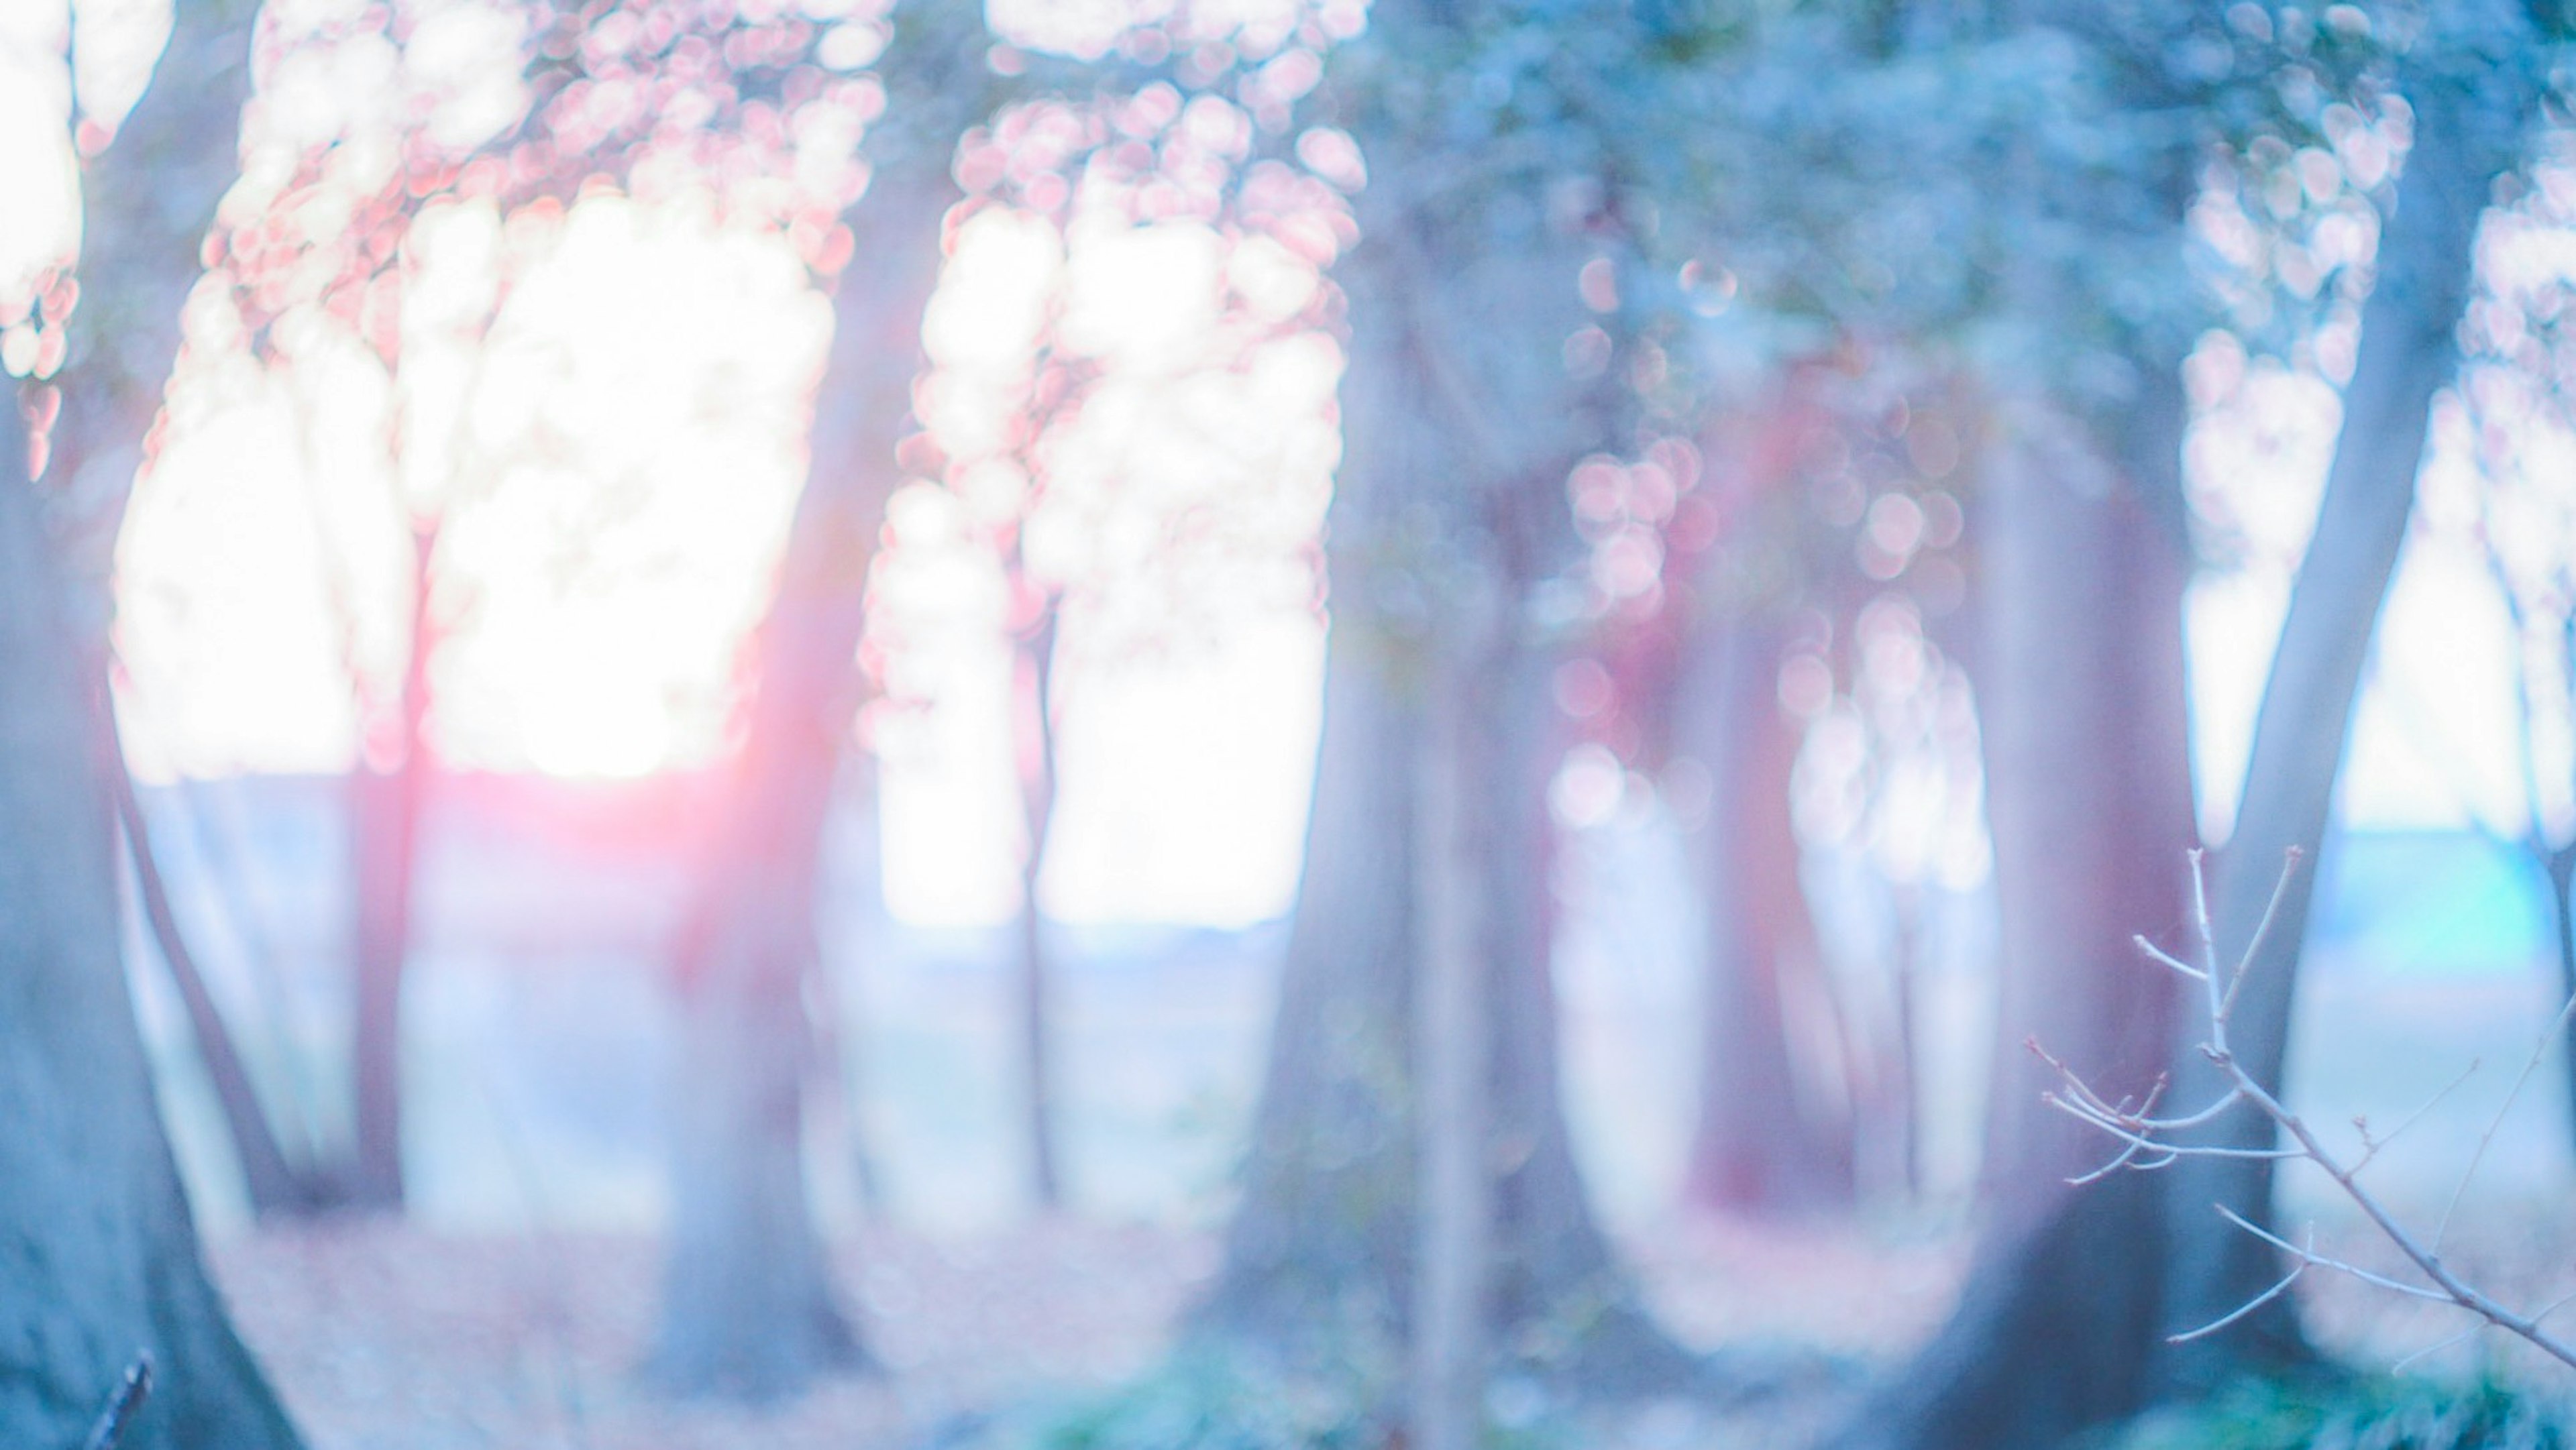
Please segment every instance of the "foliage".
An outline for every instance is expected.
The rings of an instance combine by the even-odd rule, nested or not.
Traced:
[[[1359,1450],[1383,1442],[1388,1428],[1370,1408],[1369,1378],[1355,1373],[1334,1378],[1291,1380],[1236,1356],[1213,1350],[1175,1358],[1165,1367],[1041,1429],[1033,1441],[1052,1450]]]
[[[1041,1421],[1022,1443],[1050,1450],[1378,1450],[1397,1434],[1394,1390],[1383,1370],[1352,1362],[1316,1374],[1288,1376],[1242,1354],[1207,1348],[1176,1357],[1160,1369],[1090,1403]],[[1543,1392],[1523,1381],[1505,1380],[1488,1393],[1488,1450],[1541,1450],[1572,1443],[1574,1436]]]
[[[2463,1384],[2400,1376],[2367,1375],[2289,1380],[2245,1379],[2200,1404],[2154,1411],[2111,1440],[2105,1450],[2561,1450],[2575,1441],[2559,1407],[2491,1378]]]

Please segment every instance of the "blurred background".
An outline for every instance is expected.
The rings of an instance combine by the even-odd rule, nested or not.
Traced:
[[[2227,955],[2294,844],[2312,854],[2280,960],[2271,1072],[2309,1122],[2395,1124],[2472,1066],[2371,1168],[2386,1203],[2462,1224],[2460,1255],[2534,1303],[2568,1277],[2570,882],[2576,862],[2576,431],[2559,320],[2576,278],[2576,190],[2557,104],[2558,15],[2539,8],[1161,0],[19,0],[0,11],[0,338],[69,597],[91,599],[128,778],[121,948],[160,1109],[215,1280],[310,1444],[1387,1444],[1448,1212],[1486,1291],[1473,1392],[1489,1431],[1632,1444],[1796,1444],[1868,1401],[2067,1176],[2119,1146],[2029,1125],[2028,1035],[2093,1075],[2199,1040],[2128,935],[2194,951],[2181,847],[2209,842]],[[1529,1370],[1555,1254],[1599,1231],[1603,1266],[1691,1356],[1756,1343],[1794,1367],[1752,1408],[1693,1379],[1589,1408],[1615,1374]],[[1337,1407],[1228,1439],[1153,1409],[1295,1396],[1169,1366],[1232,1334],[1332,1368]],[[2309,1287],[2305,1338],[2375,1369],[2457,1328],[2348,1281]],[[2338,1186],[2301,1166],[2228,1201],[2384,1258]],[[1344,1249],[1289,1242],[1383,1158],[1399,1184]],[[2562,1383],[2473,1337],[2417,1366]],[[1439,1199],[1440,1103],[1467,1103],[1466,1196]],[[1320,1311],[1292,1267],[1395,1307]],[[1447,941],[1472,1015],[1437,1015]],[[811,1301],[855,1331],[774,1331]],[[2112,842],[2031,825],[2062,805]]]

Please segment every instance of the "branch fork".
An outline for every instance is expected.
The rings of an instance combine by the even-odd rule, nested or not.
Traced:
[[[2058,1075],[2058,1085],[2041,1096],[2048,1105],[2103,1133],[2119,1146],[2102,1166],[2068,1180],[2079,1187],[2123,1170],[2156,1171],[2188,1157],[2308,1161],[2323,1171],[2415,1269],[2423,1283],[2407,1282],[2318,1252],[2312,1229],[2296,1244],[2219,1203],[2211,1206],[2232,1225],[2287,1255],[2291,1268],[2281,1280],[2219,1319],[2168,1338],[2175,1345],[2221,1332],[2287,1292],[2312,1268],[2338,1273],[2400,1295],[2453,1306],[2480,1320],[2466,1334],[2488,1327],[2502,1329],[2576,1370],[2576,1348],[2541,1324],[2566,1299],[2530,1314],[2511,1308],[2461,1278],[2439,1255],[2442,1234],[2504,1117],[2551,1043],[2576,1015],[2576,999],[2571,999],[2496,1113],[2433,1232],[2423,1237],[2403,1224],[2359,1176],[2380,1152],[2477,1071],[2476,1063],[2388,1132],[2375,1136],[2365,1117],[2353,1120],[2363,1148],[2349,1163],[2327,1147],[2310,1126],[2248,1072],[2230,1050],[2227,1033],[2238,995],[2274,923],[2304,853],[2294,846],[2254,935],[2231,970],[2219,961],[2208,909],[2203,852],[2191,852],[2193,926],[2201,960],[2189,963],[2139,936],[2134,943],[2148,959],[2202,986],[2209,1024],[2198,1050],[2220,1073],[2225,1085],[2208,1104],[2190,1112],[2156,1115],[2170,1081],[2161,1075],[2137,1103],[2107,1101],[2066,1064],[2032,1041],[2027,1046]],[[2248,1103],[2274,1125],[2277,1147],[2260,1148],[2186,1142],[2178,1137]]]

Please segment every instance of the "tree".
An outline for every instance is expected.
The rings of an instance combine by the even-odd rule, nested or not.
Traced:
[[[76,1444],[141,1354],[159,1365],[161,1388],[129,1429],[126,1443],[142,1447],[213,1443],[292,1448],[299,1442],[205,1276],[188,1207],[163,1131],[121,964],[100,553],[145,445],[179,341],[180,303],[197,276],[197,245],[233,170],[233,140],[248,76],[250,6],[182,0],[155,84],[126,121],[122,141],[86,168],[88,305],[53,317],[45,354],[60,364],[61,413],[44,449],[62,470],[41,493],[21,410],[0,407],[0,820],[0,916],[14,924],[0,945],[0,1023],[9,1037],[0,1106],[13,1128],[0,1141],[0,1240],[10,1244],[0,1312],[0,1438],[29,1445]]]
[[[1642,44],[1622,6],[1386,4],[1333,60],[1333,92],[1370,175],[1356,202],[1362,238],[1338,270],[1351,325],[1342,395],[1345,453],[1327,526],[1332,618],[1313,816],[1242,1202],[1228,1231],[1225,1264],[1199,1322],[1303,1364],[1366,1362],[1433,1332],[1418,1309],[1421,1235],[1491,1223],[1490,1258],[1447,1274],[1491,1353],[1603,1393],[1686,1380],[1696,1371],[1639,1309],[1585,1203],[1558,1101],[1549,968],[1546,787],[1564,750],[1548,691],[1560,639],[1547,587],[1572,554],[1563,482],[1579,459],[1618,440],[1600,330],[1583,308],[1575,277],[1587,259],[1611,248],[1622,222],[1603,106],[1634,76]],[[1460,1122],[1425,1121],[1422,1047],[1425,975],[1466,971],[1484,1023],[1447,1071],[1477,1074],[1485,1135],[1460,1147]],[[1433,1196],[1424,1157],[1483,1165]],[[1446,1349],[1481,1374],[1485,1361],[1471,1345]]]
[[[1667,528],[1667,573],[1683,573],[1662,608],[1674,616],[1671,751],[1706,771],[1708,799],[1689,835],[1709,925],[1699,1097],[1683,1192],[1693,1206],[1738,1212],[1791,1212],[1851,1204],[1855,1190],[1851,1106],[1819,1099],[1828,1075],[1790,1028],[1791,993],[1825,997],[1821,946],[1800,876],[1801,849],[1791,812],[1792,773],[1805,731],[1781,702],[1780,675],[1789,658],[1796,608],[1817,596],[1796,465],[1801,446],[1834,422],[1792,371],[1740,427],[1711,429],[1709,480],[1694,506],[1706,519]]]
[[[2576,538],[2576,494],[2558,471],[2526,462],[2529,425],[2563,431],[2570,417],[2569,351],[2563,322],[2570,280],[2554,270],[2528,279],[2488,278],[2484,290],[2494,309],[2473,309],[2463,331],[2475,338],[2467,375],[2457,388],[2476,444],[2482,484],[2475,536],[2513,632],[2516,703],[2515,763],[2521,776],[2519,824],[2478,816],[2481,831],[2520,856],[2545,893],[2546,925],[2563,995],[2576,996],[2576,818],[2576,737]],[[2504,243],[2567,224],[2544,190],[2533,187],[2507,217],[2512,228]],[[2576,1130],[2576,1053],[2562,1053],[2567,1068],[2562,1085]],[[2441,741],[2441,759],[2457,758],[2451,742]]]
[[[2178,373],[2185,335],[2165,318],[2091,293],[2082,249],[2125,253],[2162,303],[2178,290],[2183,212],[2198,138],[2136,123],[2192,89],[2159,62],[2212,38],[2198,14],[2091,16],[2044,6],[1993,33],[1930,34],[1893,64],[2012,65],[2024,45],[2056,46],[2073,64],[1995,111],[2041,102],[2051,129],[2001,153],[2015,193],[1978,252],[2001,310],[2030,330],[2021,363],[1989,381],[1973,525],[1977,543],[1978,679],[1988,807],[2001,912],[1997,1046],[1983,1173],[1990,1217],[1953,1318],[1842,1435],[1847,1446],[2046,1446],[2138,1407],[2145,1391],[2146,1340],[2157,1322],[2158,1205],[2144,1177],[2069,1190],[2095,1146],[2041,1109],[2020,1056],[2025,1039],[2041,1039],[2111,1092],[2143,1093],[2164,1062],[2174,1013],[2169,985],[2133,969],[2130,935],[2181,919],[2180,862],[2192,835],[2180,623],[2188,561],[2179,466],[2186,407]],[[2039,149],[2089,138],[2118,159],[2082,175],[2051,166]],[[1993,185],[1996,162],[1962,162]],[[2222,77],[2237,64],[2218,31]]]
[[[674,1215],[663,1308],[651,1363],[660,1380],[680,1390],[765,1398],[790,1393],[819,1371],[869,1362],[835,1295],[804,1187],[802,1102],[812,1044],[804,991],[816,963],[815,909],[826,802],[859,702],[858,652],[872,549],[896,477],[896,446],[909,430],[922,320],[943,256],[943,216],[958,195],[948,169],[966,107],[981,99],[980,19],[949,0],[899,7],[881,72],[895,91],[898,124],[872,140],[873,179],[844,220],[853,237],[851,270],[834,293],[835,336],[818,392],[809,475],[792,517],[777,589],[753,644],[757,681],[673,961],[685,1024],[674,1090]]]
[[[1802,735],[1778,699],[1786,631],[1777,620],[1748,616],[1697,631],[1697,727],[1712,783],[1706,823],[1694,833],[1711,921],[1699,1113],[1692,1138],[1685,1191],[1693,1205],[1742,1211],[1800,1210],[1851,1203],[1853,1161],[1849,1129],[1799,1076],[1784,995],[1822,972],[1820,947],[1799,878],[1800,848],[1791,818],[1790,776]]]
[[[812,471],[794,514],[777,593],[757,636],[758,686],[674,964],[686,1015],[676,1108],[675,1218],[662,1322],[652,1362],[677,1387],[768,1396],[789,1390],[819,1369],[864,1362],[835,1298],[804,1190],[802,1108],[810,1036],[803,993],[814,959],[814,910],[825,803],[857,705],[854,665],[864,616],[865,576],[917,365],[920,315],[936,277],[945,162],[882,165],[854,219],[860,269],[836,293],[835,339],[818,400]]]
[[[2156,1324],[2157,1206],[2148,1178],[2119,1178],[2076,1193],[2064,1181],[2090,1167],[2098,1146],[2042,1113],[2018,1056],[2023,1040],[2038,1039],[2118,1092],[2142,1093],[2163,1063],[2174,996],[2163,979],[2138,971],[2122,925],[2180,919],[2179,864],[2191,838],[2182,713],[2180,606],[2186,564],[2177,522],[2149,511],[2178,462],[2182,410],[2178,386],[2157,402],[2175,462],[2161,465],[2161,447],[2116,472],[2084,433],[2044,414],[1987,470],[1981,493],[1981,690],[1990,818],[2002,915],[1998,1042],[2012,1045],[1997,1072],[1987,1130],[1988,1223],[1955,1315],[1848,1436],[1847,1444],[1901,1446],[2043,1446],[2142,1403],[2146,1339]]]
[[[2176,1018],[2167,982],[2145,981],[2117,948],[2126,933],[2181,919],[2171,881],[2188,825],[2179,744],[2178,602],[2183,558],[2175,525],[2105,535],[2101,505],[2033,484],[2008,457],[1988,481],[1985,535],[1989,625],[1986,685],[1990,793],[2005,926],[2004,1042],[2035,1038],[2114,1094],[2144,1099],[2160,1062],[2207,1031]],[[2072,1194],[2045,1186],[2094,1166],[2005,1074],[1991,1119],[1987,1175],[2002,1199],[1957,1314],[1850,1444],[2040,1445],[2136,1409],[2150,1394],[2204,1391],[2224,1372],[2301,1352],[2283,1300],[2215,1335],[2169,1347],[2164,1336],[2204,1325],[2252,1301],[2281,1277],[2265,1244],[2242,1250],[2205,1206],[2214,1199],[2257,1223],[2269,1212],[2260,1158],[2196,1159],[2163,1176],[2119,1175]],[[2320,835],[2361,656],[2402,528],[2430,395],[2443,376],[2475,209],[2460,217],[2437,95],[2418,111],[2426,150],[2382,235],[2384,293],[2373,291],[2328,498],[2265,700],[2245,810],[2217,891],[2220,952],[2244,949],[2278,870],[2277,843]],[[2170,351],[2135,356],[2141,393],[2111,456],[2139,500],[2175,518],[2183,403]],[[2281,969],[2234,1045],[2249,1072],[2277,1092],[2287,1013],[2286,962],[2265,952]],[[2105,762],[2146,788],[2123,814],[2119,800],[2096,800]],[[2178,217],[2181,185],[2169,161],[2144,189]],[[2088,965],[2034,1001],[2049,957]],[[2267,1121],[2226,1125],[2240,1146],[2269,1145]],[[2270,18],[2231,23],[2270,42]],[[2283,17],[2284,41],[2315,39]]]
[[[137,897],[154,944],[177,988],[229,1138],[255,1219],[310,1212],[321,1200],[312,1178],[289,1158],[262,1105],[232,1033],[205,982],[180,927],[159,867],[147,820],[138,797],[111,711],[104,720],[115,741],[108,776],[119,826],[133,868]]]
[[[2256,940],[2287,850],[2315,859],[2329,820],[2349,721],[2378,614],[2407,528],[2435,396],[2457,372],[2456,332],[2472,293],[2473,243],[2494,181],[2520,167],[2547,56],[2519,5],[2453,6],[2402,62],[2396,85],[2413,110],[2413,137],[2385,219],[2333,462],[2260,705],[2236,828],[2216,862],[2211,901],[2216,950],[2225,961],[2253,953],[2229,1029],[2235,1053],[2253,1079],[2277,1094],[2283,1080],[2290,1010],[2314,874],[2293,875],[2272,931]],[[2167,1222],[2174,1258],[2165,1280],[2167,1334],[2199,1329],[2262,1294],[2283,1272],[2272,1247],[2224,1222],[2208,1205],[2221,1204],[2268,1225],[2272,1167],[2264,1158],[2195,1156],[2175,1165],[2167,1189]],[[2291,1304],[2282,1298],[2224,1332],[2172,1347],[2162,1372],[2170,1388],[2204,1390],[2245,1364],[2275,1363],[2300,1352]],[[2172,1079],[2187,1101],[2215,1082],[2195,1023],[2176,1038]],[[2247,1108],[2212,1125],[2208,1143],[2268,1149],[2278,1132],[2270,1119]]]
[[[708,827],[670,965],[682,1007],[682,1039],[673,1079],[673,1219],[663,1310],[649,1369],[668,1388],[760,1399],[789,1395],[823,1369],[864,1365],[868,1358],[837,1300],[803,1183],[803,1095],[816,1042],[806,1003],[817,960],[815,909],[826,803],[865,688],[858,661],[872,557],[911,422],[923,317],[946,251],[959,138],[1013,92],[1064,85],[1066,68],[990,45],[979,7],[959,0],[902,0],[884,14],[819,23],[792,9],[673,0],[630,0],[608,6],[557,4],[532,67],[540,98],[517,136],[544,194],[570,195],[603,168],[641,174],[676,157],[719,175],[792,176],[800,158],[791,113],[818,104],[865,122],[866,188],[825,210],[795,204],[770,217],[774,193],[748,203],[785,229],[821,278],[836,278],[834,340],[817,393],[809,471],[790,523],[775,593],[749,648],[753,683],[742,709],[742,737]]]
[[[0,1288],[0,1437],[28,1446],[77,1444],[138,1354],[152,1356],[161,1384],[126,1442],[141,1448],[213,1443],[294,1448],[299,1442],[205,1275],[189,1210],[163,1131],[124,976],[101,655],[72,628],[69,590],[36,492],[25,472],[26,438],[14,407],[0,415],[0,792],[9,830],[0,837],[0,914],[14,924],[0,945],[0,1016],[8,1039],[0,1105],[13,1127],[0,1140],[0,1239],[12,1245]]]
[[[350,1141],[298,1170],[290,1211],[399,1211],[404,1203],[402,1014],[424,817],[437,774],[428,742],[433,658],[439,645],[439,539],[476,473],[469,422],[495,325],[509,298],[513,260],[504,225],[496,200],[502,169],[476,155],[494,131],[510,133],[508,109],[486,120],[495,79],[483,65],[415,64],[410,41],[419,17],[382,9],[278,39],[280,68],[355,54],[393,57],[386,82],[365,96],[341,98],[320,134],[299,134],[294,123],[254,128],[247,145],[264,156],[207,245],[207,257],[255,357],[303,387],[308,411],[317,395],[308,379],[366,377],[383,385],[377,427],[385,535],[405,583],[394,635],[402,650],[391,670],[370,665],[361,646],[361,607],[344,572],[330,580],[359,734],[347,783]],[[452,400],[440,396],[443,368],[461,363],[465,378]],[[318,472],[308,418],[306,469]]]

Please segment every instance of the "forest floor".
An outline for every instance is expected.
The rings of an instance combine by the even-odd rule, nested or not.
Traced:
[[[210,1253],[239,1321],[316,1450],[556,1450],[692,1450],[747,1446],[846,1450],[947,1445],[980,1438],[979,1424],[1074,1407],[1154,1365],[1169,1347],[1174,1319],[1216,1264],[1216,1242],[1206,1233],[1054,1220],[1005,1234],[944,1242],[895,1231],[869,1234],[842,1247],[839,1272],[885,1374],[838,1379],[787,1405],[765,1411],[669,1401],[636,1380],[657,1297],[655,1244],[636,1235],[446,1236],[388,1223],[331,1223],[224,1239]],[[1685,1341],[1880,1359],[1901,1351],[1938,1321],[1957,1275],[1957,1245],[1946,1239],[1702,1224],[1629,1246],[1649,1295],[1664,1321]],[[1627,1408],[1586,1432],[1590,1443],[1666,1450],[1717,1443],[1785,1444],[1795,1427],[1821,1426],[1850,1390],[1847,1375],[1727,1412],[1675,1401]]]
[[[639,1235],[452,1236],[391,1224],[339,1223],[225,1239],[211,1253],[246,1336],[263,1357],[316,1450],[692,1450],[739,1447],[887,1450],[1007,1443],[994,1427],[1045,1420],[1152,1368],[1170,1346],[1174,1319],[1215,1266],[1216,1244],[1206,1233],[1058,1220],[956,1241],[881,1230],[842,1245],[839,1274],[885,1373],[832,1380],[789,1405],[762,1410],[669,1401],[636,1380],[656,1304],[656,1245]],[[1685,1342],[1830,1358],[1842,1372],[1800,1378],[1797,1388],[1726,1409],[1673,1400],[1592,1414],[1579,1438],[1601,1450],[1801,1445],[1848,1410],[1869,1369],[1891,1364],[1940,1322],[1965,1259],[1959,1235],[1850,1226],[1809,1228],[1697,1223],[1625,1245],[1659,1317]],[[2519,1299],[2542,1304],[2576,1286],[2576,1226],[2535,1207],[2464,1218],[2445,1256]],[[2364,1367],[2382,1367],[2457,1330],[2456,1317],[2343,1279],[2306,1290],[2307,1317],[2320,1338]],[[2395,1264],[2356,1222],[2321,1224],[2320,1243],[2377,1268]],[[2455,1374],[2480,1367],[2475,1344],[2430,1355],[2415,1368]]]

